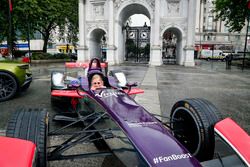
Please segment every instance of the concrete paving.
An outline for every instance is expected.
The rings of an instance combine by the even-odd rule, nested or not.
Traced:
[[[160,103],[157,86],[156,70],[155,67],[149,67],[143,80],[141,84],[141,88],[145,90],[144,94],[140,94],[135,97],[135,100],[151,113],[159,115],[161,114]]]

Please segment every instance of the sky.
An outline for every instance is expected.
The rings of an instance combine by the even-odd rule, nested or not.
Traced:
[[[150,20],[145,15],[139,14],[134,14],[136,15],[132,15],[131,18],[132,23],[131,26],[143,26],[145,22],[146,22],[149,27],[150,23]]]

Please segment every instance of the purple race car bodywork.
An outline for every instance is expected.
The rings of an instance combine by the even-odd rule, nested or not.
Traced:
[[[147,162],[148,165],[153,166],[165,166],[169,165],[174,166],[200,166],[198,161],[192,156],[184,146],[180,144],[177,140],[167,128],[163,126],[163,124],[141,106],[135,102],[132,98],[125,93],[115,89],[102,89],[89,94],[99,102],[103,107],[107,109],[108,114],[116,121],[120,128],[124,130],[126,134],[129,139]]]
[[[248,166],[250,161],[250,151],[248,151],[250,144],[249,135],[231,121],[223,120],[220,114],[214,106],[206,100],[202,99],[186,99],[178,102],[173,106],[168,123],[161,120],[166,117],[160,117],[152,114],[134,100],[130,95],[139,93],[143,93],[143,90],[132,87],[136,84],[123,83],[118,76],[122,76],[120,71],[114,71],[108,76],[106,71],[103,75],[102,73],[106,88],[94,90],[90,90],[90,81],[93,74],[102,72],[102,67],[107,68],[107,64],[100,63],[98,59],[93,59],[89,65],[85,63],[79,64],[69,64],[65,66],[89,68],[87,75],[75,78],[65,76],[63,72],[58,72],[52,73],[51,80],[52,84],[51,89],[51,97],[59,100],[61,107],[65,101],[69,102],[70,109],[63,107],[62,111],[67,111],[54,116],[53,120],[66,122],[66,125],[58,129],[53,130],[48,133],[48,114],[42,109],[22,110],[15,114],[8,125],[7,132],[7,136],[25,139],[33,141],[36,145],[38,149],[37,161],[38,166],[46,166],[48,161],[90,157],[95,156],[104,156],[115,155],[126,166],[165,166],[178,167],[183,166],[187,167],[208,166]],[[64,152],[78,144],[93,142],[100,151],[96,152],[84,153],[65,155]],[[48,147],[48,137],[58,135],[71,135],[62,144]],[[219,154],[216,149],[216,144],[222,141],[221,143],[229,143],[230,148],[219,145],[219,148],[225,152],[223,154]],[[230,126],[241,133],[227,133]],[[81,129],[77,130],[67,129],[77,125],[79,122]],[[237,135],[241,136],[243,140],[237,141]],[[31,120],[38,120],[36,124]],[[216,124],[216,131],[213,130]],[[118,142],[120,146],[116,146]]]

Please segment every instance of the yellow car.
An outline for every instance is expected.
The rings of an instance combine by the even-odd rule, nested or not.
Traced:
[[[0,102],[8,100],[14,97],[19,91],[23,91],[28,89],[32,80],[32,74],[30,70],[29,71],[29,66],[28,64],[13,62],[7,62],[5,61],[1,62],[0,60]]]

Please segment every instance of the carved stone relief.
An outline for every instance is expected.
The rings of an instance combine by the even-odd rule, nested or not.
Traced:
[[[129,1],[127,0],[114,0],[114,8],[117,10],[122,4],[123,3]],[[147,1],[145,2],[148,3],[150,7],[154,10],[155,6],[155,0],[143,0],[141,1],[143,2]],[[135,0],[130,1],[133,2],[135,2]]]
[[[104,6],[102,5],[94,5],[93,10],[94,8],[94,15],[97,17],[103,16],[104,14]]]
[[[103,18],[104,14],[104,5],[106,1],[107,0],[90,0],[91,5],[92,3],[93,9],[93,16],[97,19]]]
[[[154,10],[155,8],[155,0],[147,0],[147,2],[152,9]]]
[[[118,9],[121,5],[121,4],[125,2],[125,0],[114,0],[114,8]]]
[[[184,21],[182,21],[178,23],[171,21],[173,22],[167,21],[165,21],[161,20],[160,29],[161,33],[164,29],[165,30],[166,27],[178,27],[176,26],[183,28],[181,29],[185,32],[187,30],[186,26],[186,22]]]
[[[178,0],[168,0],[167,8],[168,10],[168,15],[171,16],[178,16],[179,15],[180,7],[180,1]]]
[[[106,33],[108,33],[108,26],[108,22],[106,21],[99,21],[97,22],[87,22],[86,27],[87,33],[88,33],[92,30],[98,28],[100,28],[106,31],[107,31]]]

